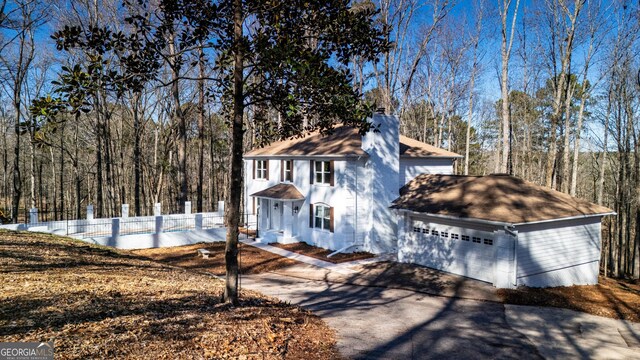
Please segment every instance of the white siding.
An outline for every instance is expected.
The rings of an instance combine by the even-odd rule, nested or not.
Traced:
[[[454,160],[445,158],[400,158],[400,184],[403,185],[409,182],[417,176],[424,173],[431,174],[441,174],[448,175],[453,174],[453,166]]]
[[[601,244],[601,217],[594,217],[585,219],[571,220],[529,225],[518,227],[517,258],[517,284],[535,287],[562,286],[597,284]]]
[[[335,250],[355,243],[356,218],[361,212],[355,213],[356,208],[360,211],[366,203],[356,191],[356,178],[361,175],[365,160],[345,159],[334,159],[334,187],[327,184],[310,184],[310,158],[306,159],[294,159],[294,175],[293,184],[305,197],[304,201],[294,202],[293,206],[299,206],[298,214],[293,215],[294,231],[293,235],[300,240],[316,246]],[[252,205],[252,198],[248,195],[280,183],[280,161],[289,159],[277,157],[269,160],[269,180],[253,179],[253,159],[245,159],[246,183],[246,190],[245,203],[249,210]],[[334,233],[325,230],[310,228],[309,221],[309,205],[317,203],[324,203],[334,208]],[[261,209],[261,215],[265,216],[267,211],[271,210]],[[347,251],[355,251],[359,248],[352,248]],[[366,216],[367,212],[365,210],[362,214]],[[357,232],[363,231],[359,227]],[[319,160],[330,160],[328,159],[315,159]]]

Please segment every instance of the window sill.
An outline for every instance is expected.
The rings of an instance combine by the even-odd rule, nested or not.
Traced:
[[[332,234],[334,233],[327,229],[315,228],[316,227],[312,228],[313,231],[326,234]]]

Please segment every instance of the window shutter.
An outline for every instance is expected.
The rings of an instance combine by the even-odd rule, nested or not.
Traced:
[[[256,161],[257,160],[253,159],[253,179],[257,178],[256,177]]]
[[[313,204],[309,204],[309,227],[312,228],[314,227],[314,223]]]
[[[290,167],[291,181],[293,184],[294,180],[294,160],[290,160],[291,168]]]
[[[266,180],[269,180],[269,160],[265,160],[266,174]]]
[[[256,198],[254,197],[252,197],[252,214],[256,214]]]
[[[332,207],[330,207],[330,229],[329,229],[332,234],[334,231],[334,208]]]
[[[310,184],[314,184],[315,171],[314,166],[314,161],[312,160],[310,160]]]
[[[332,159],[329,164],[330,176],[330,186],[334,186],[334,162]]]
[[[280,169],[280,181],[283,182],[285,181],[284,176],[285,160],[281,160]]]

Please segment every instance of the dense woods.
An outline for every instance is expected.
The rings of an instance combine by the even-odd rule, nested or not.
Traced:
[[[226,199],[232,172],[230,159],[234,121],[242,125],[244,150],[317,127],[325,129],[342,110],[351,109],[348,121],[356,125],[363,114],[377,106],[400,116],[402,134],[466,155],[457,165],[458,174],[508,173],[611,208],[618,214],[604,220],[602,266],[606,275],[638,278],[640,271],[640,159],[638,155],[640,88],[640,9],[637,2],[618,0],[476,0],[472,1],[414,0],[333,1],[274,5],[268,1],[244,1],[241,31],[246,34],[245,68],[233,69],[237,54],[232,29],[219,20],[231,16],[230,7],[210,7],[237,2],[82,0],[78,1],[0,0],[0,160],[2,168],[0,207],[7,221],[24,221],[27,208],[38,207],[41,219],[82,218],[87,205],[93,204],[98,217],[118,216],[122,202],[131,204],[132,214],[149,215],[158,201],[166,212],[181,211],[185,200],[193,201],[195,211],[211,211],[219,200]],[[319,25],[315,17],[299,21],[301,26],[269,13],[268,6],[296,9],[307,7],[318,13],[330,13],[321,6],[352,7],[349,11],[333,13],[337,22],[343,14],[363,14],[358,20],[369,19],[372,30],[356,29],[349,43]],[[233,116],[234,70],[240,71],[246,96],[239,119]],[[304,39],[289,51],[268,41],[288,37],[278,29]],[[315,49],[335,60],[327,67],[304,49]],[[368,105],[349,102],[352,95],[359,95]],[[342,74],[349,81],[347,90],[339,80]],[[302,67],[317,60],[316,69]]]

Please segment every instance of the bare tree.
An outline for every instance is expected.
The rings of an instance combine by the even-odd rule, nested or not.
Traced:
[[[499,7],[501,22],[501,75],[500,82],[502,105],[502,155],[500,159],[500,172],[507,173],[512,172],[509,166],[510,146],[510,131],[511,127],[510,122],[509,95],[509,63],[514,37],[516,30],[516,23],[520,0],[516,0],[513,11],[511,5],[513,0],[502,0]],[[509,16],[511,17],[511,25],[508,24]]]

